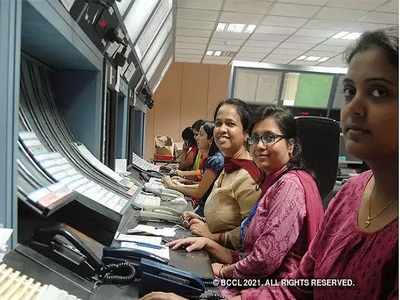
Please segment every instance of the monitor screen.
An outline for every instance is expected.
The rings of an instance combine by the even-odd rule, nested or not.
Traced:
[[[285,73],[282,93],[281,95],[282,101],[284,106],[290,106],[312,108],[320,108],[325,109],[327,108],[334,75],[313,73],[303,73],[289,72]]]
[[[339,163],[344,164],[362,164],[363,162],[359,159],[347,153],[346,154],[345,145],[345,139],[343,134],[341,133],[340,132],[339,149]]]

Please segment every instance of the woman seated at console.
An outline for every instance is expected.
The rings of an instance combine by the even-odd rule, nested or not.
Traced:
[[[198,184],[190,185],[181,183],[177,180],[173,180],[168,176],[163,177],[163,182],[166,187],[179,191],[188,196],[192,197],[193,201],[193,206],[196,207],[196,213],[202,216],[204,215],[203,209],[205,201],[210,193],[214,182],[223,169],[224,163],[224,157],[218,149],[213,138],[214,124],[210,122],[206,122],[201,127],[196,139],[199,151],[206,160],[203,167],[202,178]]]
[[[207,238],[188,238],[174,241],[169,244],[174,250],[183,247],[188,251],[206,249],[219,263],[212,264],[214,275],[225,278],[239,278],[266,277],[281,278],[297,269],[301,260],[316,232],[323,215],[322,203],[317,186],[312,176],[303,167],[301,156],[301,150],[296,140],[296,124],[292,115],[286,110],[276,107],[265,107],[255,121],[248,141],[255,161],[258,167],[262,169],[266,176],[261,187],[265,193],[251,211],[249,215],[241,224],[241,237],[243,242],[244,258],[239,259],[238,253],[232,251]]]
[[[250,113],[246,103],[237,99],[227,99],[219,104],[216,109],[214,116],[215,129],[214,130],[214,139],[217,146],[224,156],[224,168],[215,182],[212,190],[206,201],[204,209],[204,219],[192,212],[187,212],[184,214],[185,220],[190,227],[191,233],[201,236],[207,237],[221,244],[231,248],[236,249],[240,247],[240,226],[241,222],[248,214],[251,208],[260,196],[261,192],[258,185],[261,179],[261,174],[245,147],[245,143],[250,125]]]
[[[286,110],[276,107],[267,107],[262,110],[255,120],[248,142],[255,162],[264,173],[265,178],[261,186],[264,194],[241,225],[240,233],[243,244],[244,255],[241,259],[238,252],[230,250],[207,238],[188,238],[174,241],[169,244],[174,249],[185,247],[188,252],[205,248],[217,262],[212,265],[214,275],[223,278],[282,278],[297,270],[301,259],[316,233],[323,216],[322,203],[317,186],[312,176],[304,169],[301,156],[301,150],[296,139],[296,124],[292,115]],[[224,289],[222,291],[225,297],[232,297],[240,291]],[[170,294],[161,299],[179,299]]]
[[[178,169],[183,171],[188,170],[189,170],[193,167],[198,151],[197,143],[192,129],[191,127],[188,127],[183,130],[181,135],[183,140],[183,144],[182,153],[179,159],[179,164]]]

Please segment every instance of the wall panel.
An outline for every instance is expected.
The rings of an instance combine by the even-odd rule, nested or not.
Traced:
[[[223,65],[214,65],[190,63],[173,63],[160,84],[153,97],[154,101],[154,108],[147,114],[146,121],[145,152],[143,156],[147,159],[152,159],[154,150],[154,136],[159,135],[170,135],[176,142],[181,140],[180,134],[185,127],[189,126],[196,120],[200,118],[210,120],[212,119],[214,110],[218,102],[224,99],[228,96],[228,86],[230,67]]]

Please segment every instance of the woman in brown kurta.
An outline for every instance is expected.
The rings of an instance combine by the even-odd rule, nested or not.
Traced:
[[[214,139],[217,146],[224,156],[224,168],[214,184],[213,188],[206,202],[204,211],[205,218],[202,218],[193,213],[185,212],[185,220],[188,224],[192,233],[200,236],[207,237],[221,244],[230,248],[237,249],[240,247],[240,226],[241,222],[248,214],[251,208],[261,195],[261,190],[257,187],[261,179],[261,174],[245,147],[245,141],[248,135],[248,130],[250,126],[250,114],[247,104],[240,100],[236,99],[229,99],[222,102],[218,105],[214,115],[215,128],[214,131]]]

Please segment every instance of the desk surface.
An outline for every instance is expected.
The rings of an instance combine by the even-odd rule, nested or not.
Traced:
[[[125,285],[106,285],[96,286],[94,282],[81,277],[75,273],[28,247],[23,245],[18,245],[15,250],[8,253],[5,258],[4,262],[15,269],[20,271],[25,274],[44,284],[51,284],[72,294],[82,299],[93,300],[127,300],[138,299],[138,289],[137,284]],[[204,279],[212,278],[211,262],[207,253],[203,251],[199,251],[188,253],[183,250],[174,251],[170,250],[170,265],[174,266],[193,273]],[[129,209],[126,213],[120,225],[119,232],[125,233],[128,228],[132,228],[137,224],[133,210]],[[190,232],[183,230],[177,230],[177,238],[188,236]],[[165,223],[161,226],[168,226]],[[94,249],[97,254],[98,249]],[[159,226],[159,223],[153,223]]]

